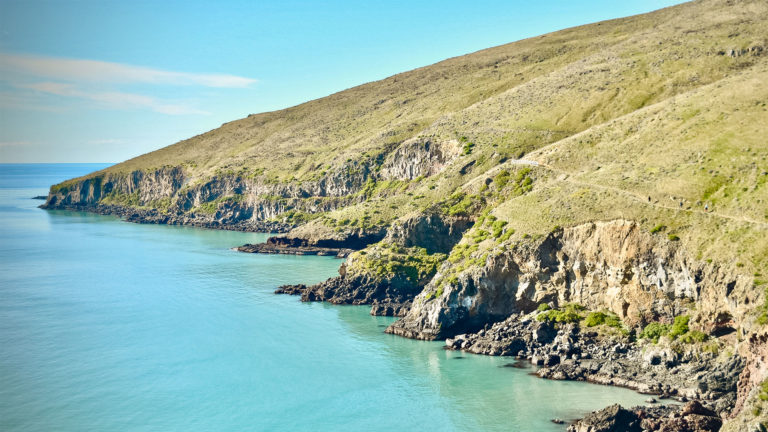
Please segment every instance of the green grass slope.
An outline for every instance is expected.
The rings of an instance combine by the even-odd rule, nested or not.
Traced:
[[[235,176],[270,185],[294,185],[321,180],[325,174],[367,165],[371,173],[364,186],[325,211],[284,213],[291,223],[311,222],[294,235],[387,226],[395,220],[430,209],[476,217],[483,209],[507,224],[506,238],[543,235],[554,227],[615,218],[634,219],[686,244],[699,258],[731,261],[755,276],[768,267],[768,186],[768,121],[768,2],[757,0],[699,0],[647,14],[576,27],[469,54],[347,90],[285,110],[252,115],[206,133],[106,169],[90,176],[153,170],[166,166],[182,167],[188,184],[201,184],[216,176]],[[456,150],[456,155],[432,176],[398,180],[381,176],[382,161],[413,139],[437,143]],[[212,197],[187,211],[212,214],[222,200],[248,201],[241,196]],[[538,162],[536,166],[520,165],[520,159]],[[281,200],[265,191],[264,200]],[[121,204],[135,206],[141,203],[123,200]]]
[[[217,129],[112,167],[110,171],[149,169],[165,165],[185,166],[189,173],[202,178],[223,171],[263,174],[275,180],[305,180],[348,159],[385,152],[405,139],[427,133],[446,138],[466,136],[478,146],[495,146],[496,152],[513,155],[540,147],[632,111],[717,80],[755,61],[748,56],[733,58],[716,54],[732,48],[739,49],[765,43],[765,3],[757,2],[698,1],[648,14],[568,29],[455,58],[341,92],[285,110],[254,115],[226,124]]]

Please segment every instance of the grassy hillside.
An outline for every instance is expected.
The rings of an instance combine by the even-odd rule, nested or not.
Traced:
[[[691,3],[643,15],[569,29],[462,56],[351,89],[281,111],[253,115],[204,134],[117,165],[109,170],[127,171],[169,165],[184,165],[197,176],[211,175],[219,169],[263,173],[273,179],[307,179],[326,168],[363,155],[377,155],[408,138],[427,133],[446,138],[466,136],[479,145],[497,146],[500,153],[528,151],[630,112],[719,79],[755,62],[750,56],[731,58],[716,53],[732,48],[745,48],[765,42],[763,2],[708,1]]]
[[[651,230],[684,243],[699,258],[730,262],[757,276],[768,267],[768,160],[768,88],[768,5],[765,1],[701,0],[642,15],[571,28],[458,57],[344,91],[285,110],[251,115],[206,133],[92,174],[90,178],[158,170],[162,167],[183,167],[184,187],[142,202],[137,192],[107,195],[101,202],[187,214],[212,215],[233,204],[250,203],[251,208],[273,203],[270,218],[299,225],[296,236],[386,227],[396,220],[433,208],[446,214],[476,217],[484,209],[507,225],[500,231],[513,240],[546,234],[554,227],[615,218],[635,219]],[[413,143],[437,146],[450,155],[425,176],[385,176],[389,164],[414,155],[403,150]],[[340,173],[350,187],[340,196],[314,195],[276,188],[315,184]],[[214,179],[250,180],[247,192],[236,187],[210,194],[205,187]],[[75,180],[53,188],[68,188]],[[532,167],[518,159],[538,162]]]

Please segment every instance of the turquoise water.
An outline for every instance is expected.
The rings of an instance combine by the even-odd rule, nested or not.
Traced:
[[[272,295],[274,288],[284,283],[316,282],[336,274],[340,261],[329,257],[306,257],[240,254],[229,248],[265,239],[267,235],[124,223],[112,217],[37,209],[32,196],[44,194],[50,184],[103,167],[98,165],[0,165],[0,431],[125,431],[302,430],[479,430],[562,431],[566,428],[550,423],[549,418],[571,419],[611,403],[640,403],[645,397],[627,390],[581,383],[544,381],[530,375],[530,370],[502,367],[512,360],[444,351],[441,344],[409,340],[382,333],[392,319],[368,315],[368,308],[300,303],[296,297]]]

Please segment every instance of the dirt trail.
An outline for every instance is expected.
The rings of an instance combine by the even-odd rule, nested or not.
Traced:
[[[562,180],[573,184],[585,187],[610,191],[621,194],[637,201],[645,205],[677,211],[702,214],[711,217],[715,217],[754,225],[768,230],[768,223],[758,221],[742,216],[735,216],[723,214],[713,211],[706,211],[701,209],[689,208],[682,208],[677,205],[666,205],[657,200],[649,202],[647,195],[641,195],[637,193],[616,187],[592,183],[578,180],[572,178],[573,173],[555,168],[537,160],[535,156],[547,148],[558,143],[554,143],[548,146],[531,153],[526,159],[519,159],[509,160],[475,177],[465,184],[465,187],[472,185],[487,178],[492,177],[505,168],[515,165],[524,165],[529,166],[533,169],[545,169],[551,172],[560,174],[566,177]]]
[[[563,181],[567,181],[574,184],[586,187],[611,191],[627,196],[646,205],[678,211],[690,213],[696,213],[708,216],[721,218],[755,225],[764,228],[768,228],[768,223],[757,221],[741,216],[735,216],[718,213],[714,211],[709,211],[693,208],[683,208],[678,205],[666,205],[658,200],[648,202],[648,195],[641,195],[634,192],[616,187],[597,184],[571,179],[572,173],[562,170],[557,169],[543,163],[539,163],[538,167],[557,173],[563,174],[567,176]]]

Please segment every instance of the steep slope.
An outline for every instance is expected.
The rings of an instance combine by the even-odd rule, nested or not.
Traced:
[[[484,340],[489,325],[537,317],[566,318],[586,329],[587,314],[602,312],[618,319],[623,344],[656,328],[668,349],[685,352],[689,360],[716,351],[713,363],[741,365],[737,394],[730,390],[718,410],[736,418],[725,425],[733,430],[766,421],[768,364],[768,140],[768,5],[765,1],[701,0],[643,15],[573,28],[458,57],[280,111],[253,115],[196,137],[83,177],[53,186],[45,207],[80,209],[117,214],[139,222],[192,224],[218,228],[291,232],[270,241],[283,248],[312,246],[357,249],[342,267],[339,277],[315,286],[282,287],[306,300],[375,305],[372,312],[404,316],[387,331],[417,339],[451,338],[469,332],[466,340]],[[686,328],[673,337],[662,331],[684,319]],[[640,337],[642,350],[655,350],[658,345]],[[545,349],[538,342],[525,349]],[[541,307],[559,311],[547,316]]]

